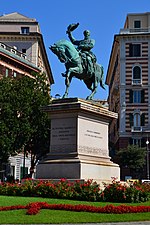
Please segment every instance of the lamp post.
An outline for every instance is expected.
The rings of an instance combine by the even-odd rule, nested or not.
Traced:
[[[149,142],[147,138],[146,144],[147,148],[146,146],[147,154],[147,178],[149,181],[149,147],[148,149]]]
[[[26,155],[25,152],[26,154],[25,150],[25,146],[23,146],[23,179],[25,179],[25,159]]]

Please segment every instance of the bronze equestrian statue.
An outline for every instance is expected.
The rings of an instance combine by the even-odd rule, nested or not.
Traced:
[[[61,40],[54,44],[55,45],[50,46],[51,51],[55,54],[56,54],[58,58],[61,62],[65,64],[66,69],[65,73],[62,73],[62,76],[65,77],[65,82],[66,88],[65,93],[62,98],[67,98],[68,96],[68,92],[72,77],[75,77],[81,80],[83,80],[87,87],[89,89],[93,92],[85,99],[91,100],[96,92],[99,83],[102,88],[105,89],[104,85],[103,80],[104,73],[103,66],[97,64],[97,60],[95,54],[90,50],[94,47],[95,41],[92,39],[90,39],[90,31],[86,30],[83,32],[84,36],[84,40],[77,40],[73,37],[72,32],[72,31],[78,27],[79,23],[75,24],[70,24],[67,29],[66,33],[67,33],[70,40],[70,41],[65,40]]]

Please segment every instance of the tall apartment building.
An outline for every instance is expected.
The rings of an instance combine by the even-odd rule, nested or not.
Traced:
[[[16,12],[14,13],[9,14],[1,16],[0,17],[0,42],[7,45],[7,46],[14,47],[13,53],[17,53],[17,51],[21,52],[23,57],[25,55],[25,59],[36,66],[38,68],[39,68],[41,73],[43,73],[44,72],[47,76],[47,81],[50,85],[54,83],[53,77],[52,74],[44,44],[43,37],[40,31],[40,27],[38,21],[37,23],[36,19],[29,18]]]
[[[106,79],[106,83],[109,87],[109,98],[108,96],[109,108],[110,110],[118,113],[119,117],[118,121],[115,123],[114,121],[110,126],[110,144],[111,150],[124,148],[131,144],[137,144],[142,147],[146,147],[147,138],[150,142],[150,12],[145,13],[127,14],[126,21],[125,20],[124,28],[120,30],[119,34],[115,35],[112,47]]]
[[[10,14],[1,16],[0,19],[0,79],[3,77],[11,77],[18,78],[24,76],[28,76],[32,77],[32,73],[42,73],[44,72],[47,76],[47,81],[51,86],[54,82],[50,66],[48,60],[44,44],[43,39],[38,22],[34,19],[31,19],[18,13],[12,13]],[[10,166],[4,165],[4,170],[0,171],[0,180],[4,180],[4,177],[7,172],[11,175],[16,179],[20,180],[23,176],[24,164],[25,159],[25,172],[28,174],[30,171],[31,162],[29,157],[23,156],[25,155],[21,153],[13,157],[9,158]]]
[[[26,59],[26,55],[21,52],[20,52],[13,47],[12,47],[0,42],[0,79],[3,77],[15,77],[13,78],[25,76],[33,77],[32,75],[33,71],[35,73],[39,73],[41,72],[40,68],[36,66],[28,60]]]

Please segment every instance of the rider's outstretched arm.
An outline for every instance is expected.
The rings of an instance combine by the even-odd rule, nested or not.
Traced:
[[[73,36],[71,32],[67,32],[68,34],[68,36],[70,40],[73,44],[78,46],[80,41],[76,40]]]

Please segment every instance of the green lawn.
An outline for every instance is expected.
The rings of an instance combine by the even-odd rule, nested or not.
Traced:
[[[31,216],[32,215],[26,215],[26,210],[16,210],[12,211],[6,211],[0,212],[0,224],[33,224],[38,223],[36,224],[49,223],[85,223],[92,222],[90,223],[107,222],[115,222],[136,221],[150,221],[150,213],[125,214],[101,214],[95,213],[79,212],[75,212],[56,210],[41,210],[39,214]],[[30,202],[35,202],[39,201],[51,203],[55,204],[59,203],[64,204],[85,204],[97,206],[103,206],[111,203],[92,202],[76,201],[75,201],[59,199],[37,198],[23,197],[18,197],[0,196],[0,206],[17,205],[25,205],[29,203]],[[145,203],[139,204],[142,205],[150,205],[150,201]],[[138,204],[128,204],[131,205],[140,205]],[[113,205],[121,205],[117,203]]]

